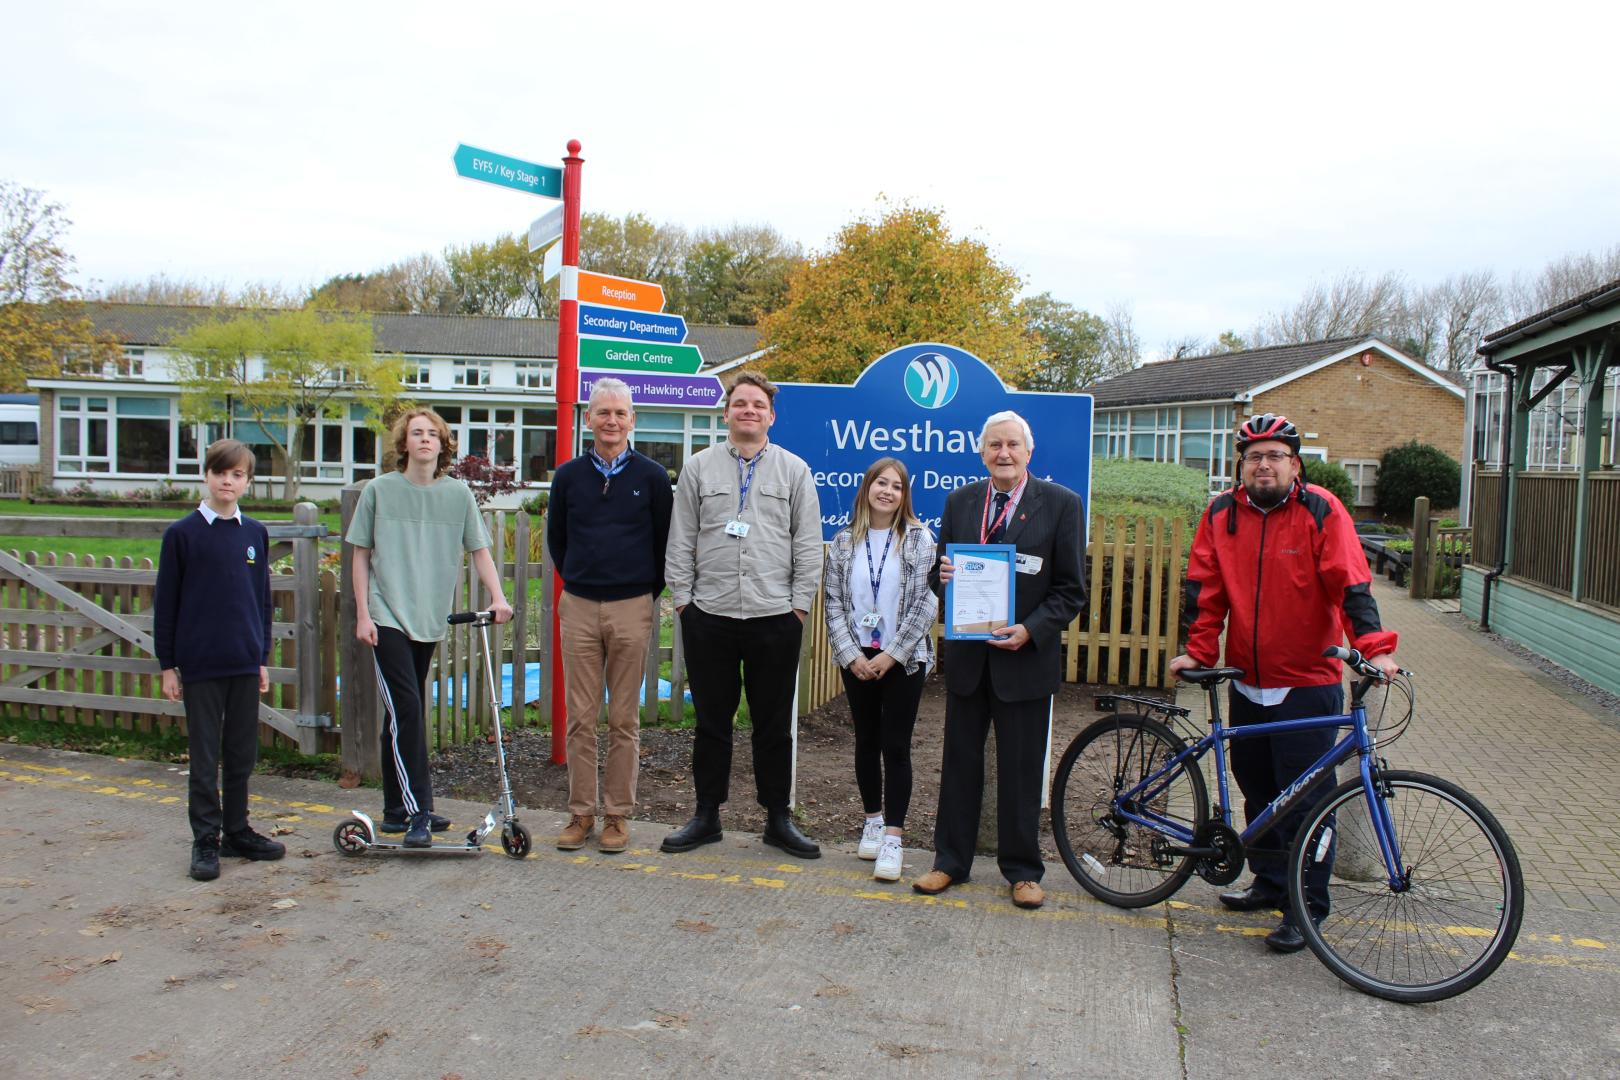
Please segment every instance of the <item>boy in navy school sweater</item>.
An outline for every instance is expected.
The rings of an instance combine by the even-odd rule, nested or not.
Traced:
[[[253,831],[248,825],[248,779],[256,762],[259,695],[267,690],[271,614],[267,532],[261,523],[243,516],[237,502],[253,478],[253,451],[235,439],[222,439],[209,446],[205,460],[206,497],[197,510],[168,527],[162,541],[154,607],[154,643],[162,674],[162,692],[169,701],[184,700],[189,740],[189,815],[194,839],[189,875],[198,881],[218,878],[221,853],[253,860],[282,859],[286,847]],[[223,807],[218,776],[223,762]]]

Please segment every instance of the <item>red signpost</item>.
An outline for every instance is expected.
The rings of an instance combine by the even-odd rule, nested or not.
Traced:
[[[557,463],[558,467],[572,457],[574,411],[578,401],[578,367],[579,345],[578,322],[578,279],[581,172],[583,160],[580,156],[581,144],[576,138],[567,144],[568,156],[564,158],[562,260],[558,337],[558,364],[554,382],[557,410]],[[552,711],[552,736],[551,759],[556,764],[566,764],[566,698],[561,659],[562,647],[558,611],[563,582],[559,569],[554,567],[551,637],[552,641],[550,671]]]

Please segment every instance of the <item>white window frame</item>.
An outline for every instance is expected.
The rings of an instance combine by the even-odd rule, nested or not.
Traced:
[[[1339,463],[1350,477],[1354,490],[1352,510],[1376,505],[1376,481],[1380,460],[1368,458],[1358,459],[1345,457]]]
[[[457,387],[478,388],[487,388],[492,384],[493,368],[493,361],[486,359],[458,359],[453,362],[453,375],[452,384]]]

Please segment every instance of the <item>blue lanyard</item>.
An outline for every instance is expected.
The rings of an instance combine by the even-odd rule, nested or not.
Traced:
[[[606,462],[592,447],[588,453],[594,467],[604,478],[602,495],[608,494],[611,479],[623,471],[630,461],[630,452],[628,448],[620,453],[613,463]]]
[[[886,566],[887,557],[896,531],[892,526],[886,538],[881,558],[873,569],[869,531],[862,537],[868,563],[867,572],[872,592],[874,612],[879,607],[879,592],[883,571]],[[878,649],[880,640],[879,627],[872,627],[872,647]]]
[[[767,448],[761,449],[747,465],[746,477],[744,476],[743,461],[740,457],[736,457],[739,479],[739,498],[737,516],[740,519],[746,507],[748,494],[754,475],[755,469]]]

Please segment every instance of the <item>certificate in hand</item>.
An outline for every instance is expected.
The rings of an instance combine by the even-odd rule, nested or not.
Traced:
[[[950,640],[989,640],[994,630],[1009,625],[1014,607],[1014,592],[1016,547],[1010,544],[977,545],[948,544],[945,550],[955,570],[945,590],[945,637]]]

